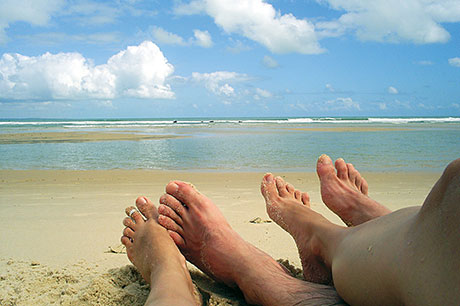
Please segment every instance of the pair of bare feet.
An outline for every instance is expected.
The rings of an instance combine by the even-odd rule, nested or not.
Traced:
[[[295,279],[267,254],[245,241],[232,229],[219,210],[209,199],[200,193],[190,184],[178,181],[170,182],[166,187],[166,193],[161,197],[158,209],[147,199],[143,197],[136,199],[137,212],[134,207],[129,207],[125,210],[130,217],[124,219],[123,223],[126,227],[123,233],[122,242],[126,247],[128,256],[147,282],[151,283],[151,291],[148,302],[154,300],[156,304],[178,301],[182,304],[191,304],[196,303],[193,293],[193,286],[185,262],[185,258],[210,276],[230,286],[239,286],[249,303],[265,305],[316,305],[320,303],[338,304],[343,303],[333,287],[321,284],[331,284],[331,262],[323,253],[323,240],[331,238],[317,235],[314,228],[333,225],[321,215],[310,209],[310,200],[308,194],[299,191],[279,177],[267,173],[262,180],[261,189],[270,218],[292,235],[296,242],[302,263],[305,281]],[[323,155],[318,159],[317,170],[321,185],[321,193],[324,203],[348,225],[357,225],[390,212],[390,211],[367,196],[368,188],[367,183],[353,166],[340,159],[334,165],[328,156]]]

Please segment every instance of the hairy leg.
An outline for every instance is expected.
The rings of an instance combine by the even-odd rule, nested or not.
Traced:
[[[190,184],[178,181],[172,181],[166,187],[166,194],[161,197],[159,209],[160,215],[158,219],[160,224],[166,228],[186,258],[210,276],[231,286],[237,285],[243,292],[247,301],[252,304],[267,305],[317,305],[321,304],[334,305],[343,303],[333,287],[311,283],[296,279],[287,273],[275,260],[265,253],[242,239],[230,226],[219,210],[210,199],[200,193]]]
[[[145,305],[199,305],[199,300],[193,294],[193,286],[191,278],[185,263],[185,259],[179,251],[171,238],[163,227],[159,225],[157,221],[158,213],[154,205],[142,197],[135,200],[139,210],[146,217],[146,221],[134,206],[126,208],[126,214],[131,216],[124,219],[123,223],[125,226],[121,240],[126,247],[128,258],[136,267],[143,277],[150,285],[150,293]]]
[[[326,155],[322,154],[319,158],[317,164],[317,173],[320,180],[322,201],[349,226],[358,225],[391,212],[389,209],[368,197],[368,184],[352,164],[346,162],[342,159],[338,159],[335,163],[335,170],[331,159]]]

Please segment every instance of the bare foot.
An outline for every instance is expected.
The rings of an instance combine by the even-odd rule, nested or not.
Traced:
[[[147,283],[152,287],[146,304],[151,303],[157,305],[197,305],[197,301],[194,295],[193,284],[188,270],[184,258],[165,229],[157,222],[158,213],[154,205],[145,198],[141,197],[136,200],[136,205],[139,210],[132,206],[126,208],[126,214],[129,216],[122,221],[125,227],[121,241],[126,247],[128,258],[135,266]]]
[[[315,212],[310,208],[309,197],[307,193],[302,193],[296,190],[292,185],[288,184],[280,177],[274,178],[272,174],[266,174],[262,180],[261,191],[266,203],[267,212],[271,219],[273,220],[284,229],[289,232],[296,242],[302,264],[304,279],[317,283],[328,284],[332,283],[331,264],[328,258],[324,258],[324,239],[329,239],[329,236],[318,236],[316,229],[319,227],[323,228],[330,227],[334,229],[336,226],[331,223],[321,215]]]
[[[341,301],[333,287],[305,282],[292,277],[270,256],[245,241],[232,229],[219,210],[210,199],[200,193],[190,184],[178,181],[172,181],[166,187],[166,194],[160,198],[159,214],[159,223],[165,227],[188,260],[212,277],[231,286],[236,285],[241,289],[249,303],[260,305],[318,305],[318,303],[340,303]]]
[[[317,164],[317,172],[320,180],[322,201],[349,226],[359,225],[370,220],[387,214],[391,212],[389,209],[368,197],[368,184],[352,164],[346,162],[342,159],[338,159],[335,163],[336,173],[332,161],[328,156],[323,154],[319,158]]]

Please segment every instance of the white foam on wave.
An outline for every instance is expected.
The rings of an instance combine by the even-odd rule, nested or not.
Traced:
[[[401,118],[390,118],[386,117],[376,118],[345,118],[336,117],[310,118],[306,117],[304,118],[273,118],[229,119],[212,119],[208,118],[204,119],[190,120],[173,119],[169,120],[116,120],[112,121],[108,120],[81,120],[29,121],[20,121],[16,120],[6,121],[0,121],[0,126],[63,126],[71,128],[117,127],[117,128],[128,127],[152,127],[171,126],[176,125],[180,126],[218,124],[297,124],[326,123],[333,124],[337,123],[354,124],[372,123],[391,124],[426,123],[460,123],[460,117],[423,117]]]
[[[418,118],[368,118],[368,122],[373,123],[391,123],[395,124],[408,123],[443,123],[456,122],[460,122],[460,118],[453,117],[435,118],[437,117],[430,118],[420,117]]]
[[[290,118],[289,120],[288,118],[288,123],[310,123],[314,122],[314,120],[310,118]]]

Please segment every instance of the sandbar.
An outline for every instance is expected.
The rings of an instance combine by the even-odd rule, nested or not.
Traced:
[[[49,143],[72,142],[84,142],[107,141],[131,141],[148,140],[172,138],[178,138],[184,136],[166,135],[154,135],[135,133],[96,132],[79,132],[73,131],[71,132],[47,132],[25,133],[0,133],[0,144],[16,144],[39,143]]]

